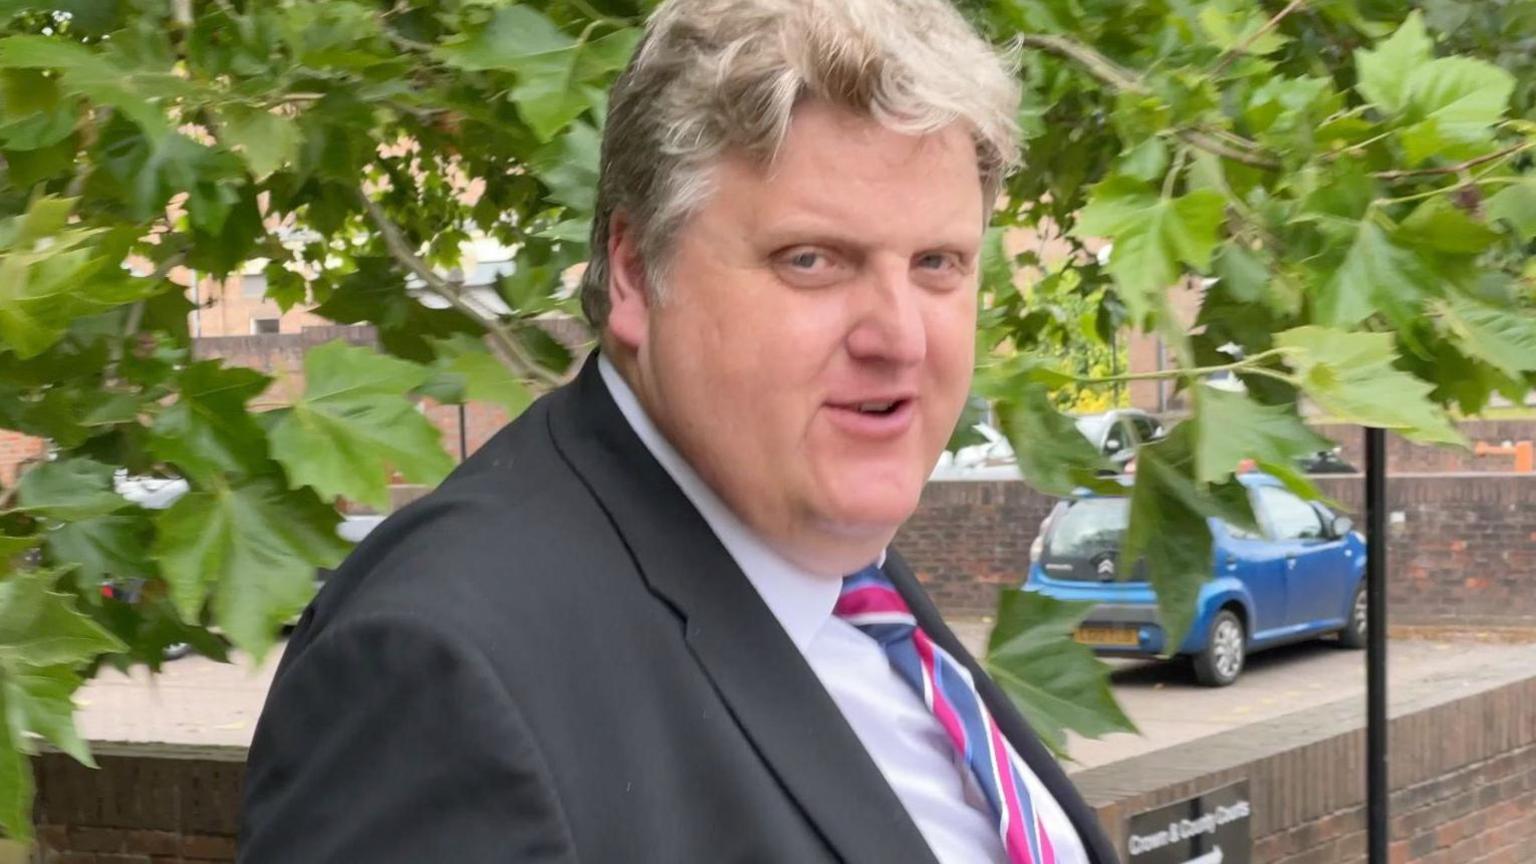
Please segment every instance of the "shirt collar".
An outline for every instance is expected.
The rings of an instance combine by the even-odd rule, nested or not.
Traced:
[[[780,556],[739,519],[677,452],[650,419],[630,387],[605,355],[598,355],[599,373],[620,411],[639,438],[692,503],[748,579],[792,641],[802,652],[831,616],[841,589],[841,580],[816,576]]]

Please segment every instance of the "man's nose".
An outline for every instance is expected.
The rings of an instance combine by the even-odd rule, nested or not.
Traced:
[[[848,350],[854,359],[900,365],[913,365],[922,361],[927,353],[926,327],[922,312],[922,291],[913,283],[909,268],[904,263],[901,267],[889,266],[873,270],[859,288],[857,303],[857,320],[848,337]]]

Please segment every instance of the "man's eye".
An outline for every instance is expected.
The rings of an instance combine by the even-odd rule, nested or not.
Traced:
[[[917,260],[917,265],[921,268],[932,270],[959,269],[960,264],[958,257],[951,253],[932,252],[920,255]]]
[[[825,263],[825,256],[821,253],[810,249],[793,253],[784,260],[787,265],[795,268],[808,270],[813,269],[819,264]]]

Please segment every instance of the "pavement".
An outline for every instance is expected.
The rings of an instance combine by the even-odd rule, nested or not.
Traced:
[[[1082,770],[1316,706],[1354,698],[1364,717],[1364,652],[1343,650],[1329,642],[1312,642],[1254,654],[1243,677],[1230,688],[1213,689],[1196,686],[1186,666],[1152,661],[1110,661],[1115,694],[1142,734],[1113,734],[1101,740],[1069,739],[1070,771]],[[242,658],[226,665],[195,656],[168,663],[157,678],[140,669],[130,676],[106,669],[77,694],[81,733],[100,752],[109,753],[123,745],[168,744],[237,752],[248,746],[282,649],[281,643],[261,665]],[[1496,644],[1444,634],[1436,639],[1394,639],[1389,646],[1389,673],[1394,686],[1433,680],[1453,687],[1459,672],[1470,665],[1525,655],[1536,669],[1536,644]],[[953,624],[962,641],[979,654],[990,628],[986,620],[960,620]]]

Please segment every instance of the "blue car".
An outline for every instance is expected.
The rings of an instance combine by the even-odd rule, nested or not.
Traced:
[[[1292,493],[1273,477],[1249,472],[1238,476],[1247,489],[1263,535],[1257,535],[1217,519],[1210,520],[1214,541],[1213,572],[1199,592],[1195,619],[1180,645],[1167,647],[1145,562],[1122,562],[1119,556],[1129,517],[1129,497],[1083,494],[1059,503],[1047,518],[1031,552],[1031,566],[1024,588],[1066,601],[1095,602],[1075,636],[1102,656],[1152,656],[1171,654],[1190,659],[1198,681],[1209,686],[1226,686],[1237,680],[1251,651],[1309,638],[1336,635],[1343,647],[1363,648],[1366,634],[1365,541],[1348,519]]]

